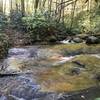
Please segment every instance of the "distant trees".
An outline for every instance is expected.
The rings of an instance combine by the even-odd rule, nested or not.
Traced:
[[[69,7],[70,9],[71,5],[73,5],[72,9],[76,4],[78,7],[78,3],[81,2],[86,5],[89,10],[90,8],[90,6],[93,1],[93,0],[83,0],[85,1],[81,0],[0,0],[0,10],[1,12],[5,12],[6,6],[8,11],[8,7],[9,9],[10,7],[10,11],[13,10],[19,10],[21,11],[23,16],[26,14],[24,13],[31,12],[35,12],[36,14],[37,10],[39,10],[43,11],[48,10],[50,15],[51,13],[52,15],[52,11],[55,10],[55,17],[59,16],[58,17],[58,21],[60,20],[64,21],[64,14],[68,12],[67,11],[66,8]],[[99,4],[99,0],[94,0],[94,2],[97,2],[95,3]],[[7,2],[9,2],[9,6],[5,4],[8,4]],[[32,11],[29,11],[30,10]]]
[[[0,0],[0,12],[4,13],[5,14],[10,14],[8,13],[12,14],[12,17],[15,21],[15,18],[19,20],[20,17],[20,20],[23,16],[24,17],[28,15],[28,16],[33,14],[34,15],[39,15],[37,14],[43,15],[42,19],[44,16],[47,20],[48,18],[48,22],[52,20],[56,21],[56,23],[61,23],[66,24],[67,27],[71,29],[74,25],[76,27],[77,23],[76,26],[74,23],[78,20],[79,20],[77,17],[77,20],[75,19],[77,15],[81,13],[81,12],[85,12],[87,13],[87,16],[84,17],[87,17],[88,16],[87,20],[88,19],[87,23],[88,21],[91,27],[92,23],[91,25],[92,18],[91,20],[92,17],[90,16],[91,12],[95,12],[98,7],[99,9],[100,3],[100,1],[98,0]],[[81,16],[77,16],[79,17]],[[98,11],[99,13],[99,10]],[[89,14],[89,17],[88,15]],[[19,15],[19,18],[18,17]]]
[[[3,12],[3,0],[0,0],[0,12]]]

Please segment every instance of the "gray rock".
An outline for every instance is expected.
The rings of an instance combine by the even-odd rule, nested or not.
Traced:
[[[74,68],[72,69],[71,70],[71,74],[74,75],[79,75],[81,71],[80,68]]]
[[[85,64],[82,63],[78,61],[71,61],[76,64],[81,68],[85,68]]]
[[[22,55],[27,53],[27,50],[22,48],[13,48],[9,50],[8,53],[9,58],[11,56]]]
[[[86,40],[86,44],[96,44],[100,43],[100,41],[97,37],[93,36],[89,36]]]
[[[100,73],[99,73],[95,75],[94,78],[95,79],[100,82]]]
[[[76,43],[82,43],[83,41],[81,38],[77,37],[72,39],[74,40],[73,41]]]

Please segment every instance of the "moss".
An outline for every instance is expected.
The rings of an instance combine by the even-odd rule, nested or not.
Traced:
[[[39,84],[41,84],[43,92],[44,91],[50,91],[48,92],[53,91],[61,92],[68,91],[75,91],[84,89],[95,86],[100,83],[98,82],[100,81],[96,82],[98,81],[93,77],[97,74],[95,73],[100,73],[100,58],[94,57],[96,56],[86,55],[79,55],[81,56],[77,56],[70,61],[69,61],[64,64],[57,66],[55,66],[48,69],[50,70],[46,70],[42,72],[38,75],[36,76],[38,76],[38,80]],[[73,75],[71,72],[71,70],[74,68],[80,68],[80,73],[79,75],[75,74]],[[85,68],[81,68],[81,66],[77,65],[78,64],[73,63],[73,61],[77,61],[84,64],[85,66]]]
[[[86,66],[86,70],[92,72],[96,72],[100,71],[100,58],[98,58],[94,56],[84,55],[80,55],[80,56],[75,58],[74,60],[77,61],[84,63]]]
[[[95,53],[93,54],[98,53],[100,53],[100,45],[99,44],[97,45],[87,45],[84,43],[80,43],[78,44],[66,44],[56,45],[51,47],[53,50],[58,51],[65,56],[71,55],[84,54],[88,54],[86,53],[90,54]]]

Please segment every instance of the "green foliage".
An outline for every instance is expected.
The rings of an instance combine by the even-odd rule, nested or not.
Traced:
[[[12,27],[12,28],[21,29],[23,28],[22,23],[22,15],[21,11],[13,10],[10,12],[10,23]]]
[[[91,26],[91,32],[92,30],[95,34],[96,31],[96,33],[100,32],[100,21],[99,23],[100,19],[100,16],[98,15],[96,15],[96,17],[95,15],[93,19],[92,17]]]
[[[30,34],[33,40],[35,41],[39,40],[40,41],[49,41],[47,42],[51,41],[55,40],[55,41],[62,38],[62,36],[66,35],[66,28],[62,23],[58,23],[55,21],[51,19],[47,20],[49,19],[45,17],[47,16],[41,14],[37,14],[34,16],[28,17],[24,17],[23,19],[24,25],[25,25],[27,30]]]
[[[78,14],[77,15],[75,18],[75,20],[73,24],[73,27],[77,28],[82,32],[80,33],[88,32],[90,28],[90,14],[86,11],[82,12],[81,12]]]
[[[8,37],[3,33],[0,33],[0,59],[4,58],[6,55],[8,51],[9,46],[10,46]]]
[[[95,100],[100,100],[100,98],[96,98]]]
[[[5,30],[5,28],[7,24],[7,16],[0,12],[0,30],[1,32],[4,28]]]
[[[97,7],[95,10],[96,15],[100,15],[100,5],[98,6]]]
[[[88,33],[90,31],[94,32],[92,33],[96,33],[100,32],[100,20],[99,22],[100,18],[100,15],[99,8],[93,8],[95,9],[91,9],[91,11],[83,11],[78,14],[77,15],[74,19],[73,28],[78,29],[79,29],[81,33],[85,33],[83,32]]]

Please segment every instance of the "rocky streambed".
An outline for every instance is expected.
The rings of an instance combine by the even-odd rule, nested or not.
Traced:
[[[82,43],[80,44],[53,45],[31,46],[21,47],[17,47],[9,49],[8,56],[8,57],[1,62],[0,67],[0,100],[95,100],[95,98],[99,98],[100,96],[100,83],[99,85],[100,79],[100,45],[96,45],[88,46],[86,44]]]

